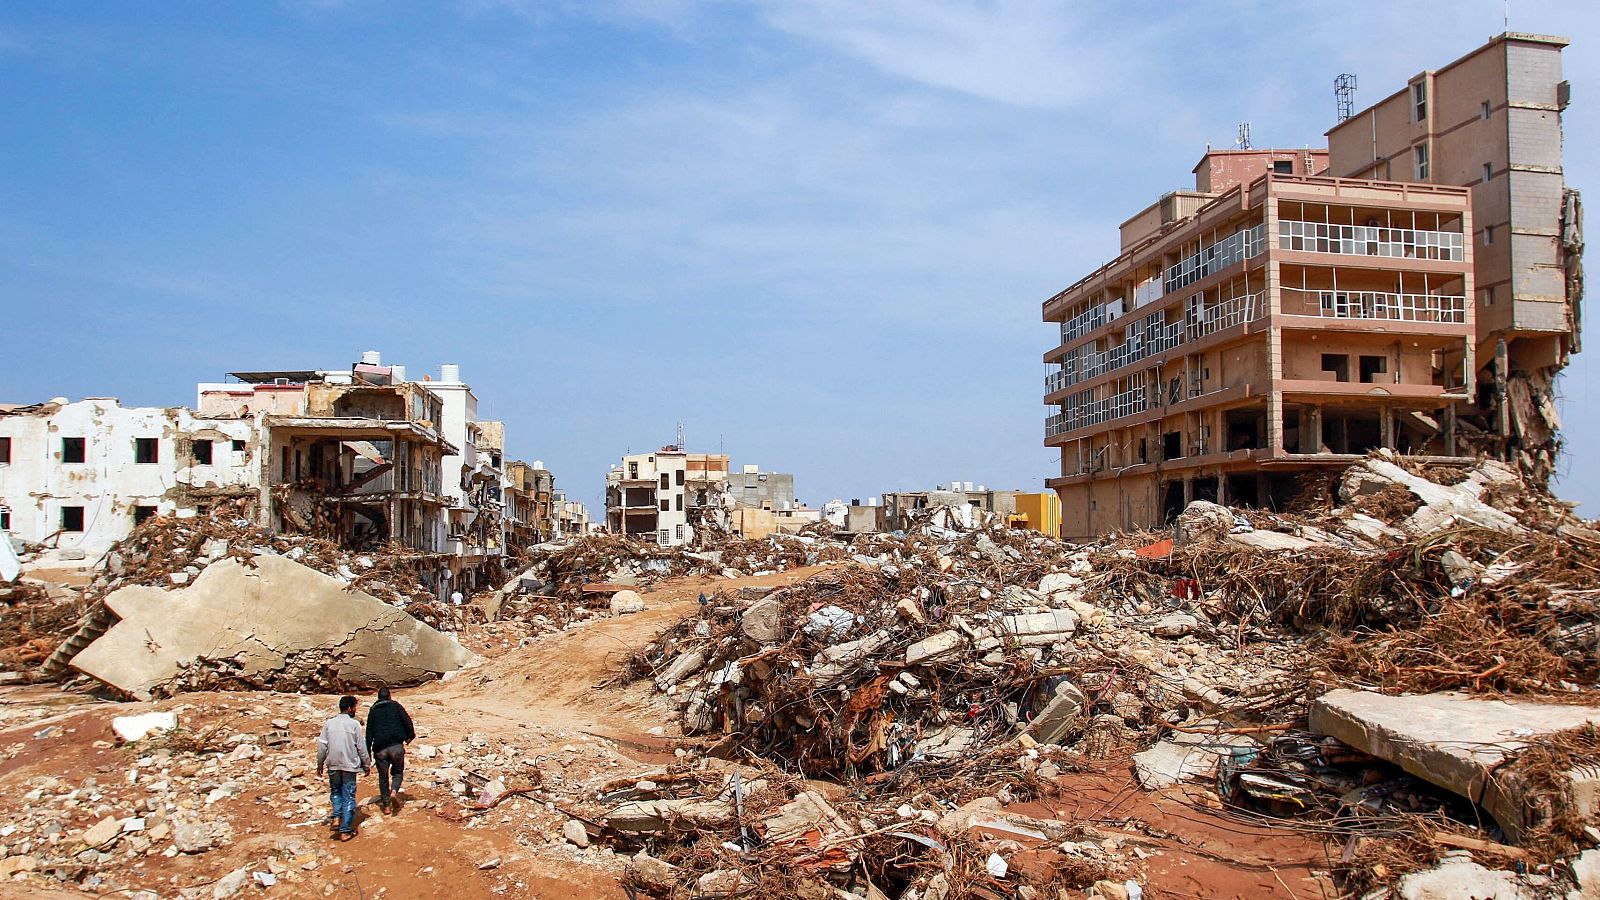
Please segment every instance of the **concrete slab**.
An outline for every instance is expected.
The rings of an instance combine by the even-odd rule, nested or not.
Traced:
[[[1371,755],[1396,763],[1412,774],[1482,804],[1514,842],[1533,823],[1529,819],[1537,805],[1528,803],[1517,785],[1497,769],[1534,736],[1568,730],[1590,723],[1600,723],[1600,707],[1486,699],[1459,693],[1395,696],[1352,690],[1334,690],[1311,704],[1309,729],[1334,737]],[[1594,795],[1595,772],[1574,773],[1575,793],[1581,798]]]
[[[156,689],[212,671],[240,684],[269,689],[301,690],[332,674],[348,686],[411,685],[459,668],[473,656],[457,642],[399,609],[317,571],[281,556],[261,556],[250,569],[231,558],[212,564],[186,588],[171,591],[145,586],[125,587],[110,594],[104,602],[121,620],[72,659],[73,667],[136,697],[147,700]]]

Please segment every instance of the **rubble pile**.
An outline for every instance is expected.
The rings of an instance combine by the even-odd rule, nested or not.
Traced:
[[[37,667],[65,637],[74,631],[84,611],[81,597],[77,591],[57,585],[25,578],[11,584],[0,583],[0,673],[23,673]]]
[[[927,518],[905,533],[860,535],[849,548],[853,563],[788,587],[724,592],[634,656],[629,670],[678,704],[681,729],[715,753],[765,761],[783,773],[840,781],[881,809],[925,791],[941,817],[960,799],[1049,791],[1051,778],[1082,762],[1133,753],[1139,780],[1150,790],[1199,779],[1215,803],[1266,815],[1317,815],[1351,828],[1393,828],[1401,818],[1428,814],[1466,834],[1481,817],[1443,784],[1304,729],[1309,702],[1337,683],[1389,691],[1509,692],[1570,703],[1600,703],[1598,533],[1505,466],[1488,461],[1468,470],[1428,470],[1380,453],[1351,468],[1337,485],[1339,501],[1290,515],[1192,503],[1170,535],[1124,535],[1080,548],[1019,531],[956,528],[951,519]],[[781,848],[746,853],[766,874],[755,883],[775,894],[793,884],[796,857]],[[718,831],[676,849],[692,858],[696,875],[738,866],[711,842],[728,836]],[[897,859],[940,857],[900,841],[890,854]],[[838,843],[810,842],[812,867]],[[888,882],[910,888],[916,880],[903,872]],[[1506,836],[1490,822],[1490,846]],[[846,813],[875,820],[871,808]]]

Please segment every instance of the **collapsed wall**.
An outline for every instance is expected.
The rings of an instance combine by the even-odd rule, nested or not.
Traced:
[[[279,556],[261,556],[249,567],[231,558],[209,566],[191,584],[173,591],[143,586],[126,586],[105,597],[104,604],[120,620],[70,660],[72,667],[139,699],[189,689],[337,690],[414,684],[459,668],[472,657],[459,643],[394,607],[301,564]]]

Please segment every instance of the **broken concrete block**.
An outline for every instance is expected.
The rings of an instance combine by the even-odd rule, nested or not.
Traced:
[[[1038,711],[1028,729],[1030,734],[1041,743],[1057,743],[1083,723],[1088,705],[1087,698],[1078,688],[1065,678],[1060,678],[1041,705],[1036,701]]]
[[[249,873],[247,868],[238,868],[225,875],[214,884],[212,890],[212,900],[223,900],[236,896],[247,886],[249,879]]]
[[[1466,897],[1475,900],[1531,900],[1535,895],[1514,872],[1488,869],[1472,860],[1470,856],[1462,851],[1455,851],[1446,855],[1437,867],[1425,871],[1412,873],[1401,879],[1396,886],[1396,893],[1403,900],[1461,900]]]
[[[844,840],[858,833],[819,793],[803,790],[764,822],[762,828],[768,845],[796,840],[806,841],[812,832],[818,832],[822,842],[829,845],[838,845]],[[855,858],[857,847],[848,844],[842,864],[847,868]]]
[[[853,667],[873,654],[891,639],[891,634],[886,630],[881,630],[856,640],[826,648],[814,657],[811,673],[819,687],[830,686]]]
[[[925,623],[925,616],[916,601],[908,597],[898,601],[896,608],[897,613],[901,619],[909,623],[920,625]]]
[[[1335,690],[1313,702],[1308,722],[1312,731],[1332,736],[1362,751],[1397,764],[1415,776],[1481,803],[1514,842],[1534,823],[1524,817],[1541,806],[1523,795],[1523,787],[1499,772],[1502,762],[1525,746],[1529,738],[1600,722],[1600,708],[1513,700],[1490,700],[1459,693],[1395,696],[1352,690]],[[1574,791],[1579,797],[1594,795],[1600,776],[1588,771],[1573,773]]]
[[[1230,747],[1245,746],[1252,743],[1249,738],[1239,735],[1209,735],[1176,731],[1172,736],[1133,756],[1136,777],[1145,790],[1154,791],[1169,787],[1187,780],[1209,781],[1215,778],[1219,761]],[[1221,723],[1214,723],[1221,730]]]
[[[962,726],[945,726],[926,734],[913,745],[912,752],[914,757],[919,756],[927,759],[938,760],[956,759],[964,755],[975,742],[975,729]]]
[[[656,682],[659,689],[664,690],[680,682],[694,673],[699,671],[705,664],[705,654],[697,649],[680,655],[657,677]]]
[[[827,605],[810,614],[804,629],[809,636],[821,640],[835,640],[846,635],[855,626],[855,614],[835,605]]]
[[[720,828],[733,820],[735,813],[733,804],[719,800],[684,799],[674,799],[632,801],[621,804],[606,816],[606,824],[620,831],[637,833],[662,831],[669,823],[676,822],[687,828]]]
[[[925,664],[954,653],[966,644],[966,639],[959,631],[949,630],[934,634],[923,640],[908,646],[905,659],[907,665]]]
[[[177,729],[177,716],[175,712],[152,712],[138,715],[114,717],[112,721],[112,728],[117,737],[124,742],[131,743],[140,740],[154,732],[169,732]]]
[[[1067,609],[1058,609],[1047,612],[1031,614],[1003,616],[1000,621],[1003,630],[1014,637],[1016,641],[1024,645],[1033,645],[1057,643],[1072,635],[1076,631],[1078,620],[1075,613]]]
[[[621,615],[637,613],[645,610],[645,603],[642,598],[637,592],[630,590],[622,590],[613,595],[609,604],[610,612],[614,615]]]
[[[1180,612],[1174,612],[1161,617],[1151,628],[1151,633],[1163,637],[1172,638],[1181,637],[1190,633],[1198,626],[1198,620],[1194,615]]]
[[[79,837],[84,846],[95,849],[100,849],[108,844],[122,833],[121,821],[113,817],[107,817],[88,829]]]
[[[145,586],[126,586],[106,596],[104,603],[121,620],[72,659],[72,667],[143,700],[182,677],[190,679],[213,669],[223,669],[231,683],[276,690],[302,690],[331,674],[344,686],[409,685],[458,669],[473,657],[460,644],[398,609],[363,592],[349,590],[336,579],[283,557],[263,556],[250,569],[231,558],[212,564],[188,587],[173,592]]]
[[[1406,487],[1423,505],[1405,521],[1404,527],[1414,533],[1424,534],[1438,531],[1461,522],[1510,533],[1523,529],[1514,517],[1483,502],[1480,497],[1485,487],[1502,479],[1501,471],[1493,467],[1478,467],[1468,479],[1456,485],[1443,485],[1412,474],[1387,459],[1374,456],[1349,469],[1341,482],[1340,496],[1347,501],[1394,484]]]
[[[761,644],[773,643],[783,640],[785,636],[785,630],[782,625],[780,597],[767,596],[750,605],[741,617],[740,629],[746,638]]]
[[[1301,551],[1326,544],[1326,541],[1318,541],[1279,532],[1255,530],[1248,532],[1226,534],[1225,543],[1269,551]]]
[[[1569,862],[1578,887],[1576,900],[1600,900],[1600,849],[1590,849],[1584,851]]]

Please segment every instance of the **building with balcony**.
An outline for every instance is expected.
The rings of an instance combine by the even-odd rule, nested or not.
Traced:
[[[1196,169],[1197,191],[1143,211],[1124,224],[1121,255],[1043,303],[1043,319],[1058,328],[1059,344],[1045,355],[1046,444],[1060,450],[1060,472],[1047,483],[1061,496],[1063,534],[1072,537],[1160,525],[1194,498],[1270,507],[1287,500],[1306,471],[1343,466],[1376,447],[1443,457],[1457,457],[1456,405],[1474,396],[1475,361],[1471,197],[1467,188],[1330,178],[1308,173],[1318,157],[1305,151],[1209,152]]]
[[[1440,69],[1421,72],[1394,93],[1334,126],[1328,133],[1329,175],[1457,186],[1470,190],[1472,213],[1473,306],[1476,330],[1477,395],[1461,410],[1460,433],[1471,446],[1517,462],[1536,477],[1549,476],[1559,444],[1551,390],[1554,377],[1580,347],[1582,276],[1581,202],[1577,192],[1564,182],[1562,116],[1571,95],[1561,69],[1566,38],[1512,32],[1503,34]]]
[[[653,453],[624,456],[620,465],[613,467],[607,475],[606,501],[608,531],[663,546],[678,546],[692,540],[693,533],[689,526],[685,499],[688,485],[688,454],[676,445],[668,445]]]

